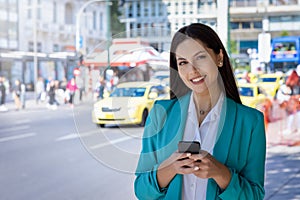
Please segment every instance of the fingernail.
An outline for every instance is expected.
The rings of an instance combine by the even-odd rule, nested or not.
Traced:
[[[194,166],[194,171],[200,170],[199,169],[199,167],[197,165],[195,168]]]
[[[191,153],[187,153],[186,156],[191,156]]]

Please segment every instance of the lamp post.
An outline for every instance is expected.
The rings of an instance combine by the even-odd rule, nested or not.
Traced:
[[[109,48],[111,39],[110,20],[110,10],[111,2],[108,0],[91,0],[82,5],[78,11],[76,15],[76,33],[75,37],[76,45],[75,43],[76,50],[76,54],[78,54],[80,49],[80,19],[83,12],[86,7],[91,4],[97,2],[106,2],[106,7],[107,25],[107,30],[106,34],[107,38],[107,50],[108,56],[107,58],[108,68],[110,68],[110,59]]]
[[[109,6],[111,5],[109,1],[107,0],[92,0],[83,4],[78,11],[76,15],[76,40],[76,53],[78,53],[80,49],[80,19],[83,12],[86,7],[91,4],[97,2],[106,2],[107,21],[107,35],[109,35],[110,29],[110,10]]]
[[[33,59],[34,77],[34,86],[35,100],[37,97],[37,91],[36,87],[38,78],[38,68],[37,51],[37,10],[38,6],[37,4],[37,0],[34,0],[33,3],[33,13],[32,17],[33,29]]]

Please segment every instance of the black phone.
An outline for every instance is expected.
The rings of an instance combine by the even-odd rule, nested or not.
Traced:
[[[196,141],[179,141],[178,145],[178,149],[179,153],[186,153],[197,154],[199,153],[201,148],[200,147],[200,142]]]

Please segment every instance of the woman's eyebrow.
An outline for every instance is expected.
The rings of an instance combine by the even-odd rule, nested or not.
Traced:
[[[207,51],[201,50],[197,52],[192,56],[194,57],[202,53],[205,53]],[[178,57],[175,59],[180,60],[186,60],[186,58],[182,57]]]
[[[207,51],[201,50],[197,52],[192,56],[194,57],[202,53],[205,53]]]

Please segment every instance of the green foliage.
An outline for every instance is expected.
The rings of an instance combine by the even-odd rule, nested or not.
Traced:
[[[119,18],[121,15],[121,13],[119,9],[123,9],[121,8],[119,8],[119,1],[114,1],[116,0],[112,1],[111,12],[111,32],[113,37],[115,35],[121,33],[125,31],[125,24],[120,22]]]
[[[232,41],[231,39],[230,44],[230,52],[233,54],[238,54],[239,53],[237,47],[237,41]]]
[[[281,36],[289,36],[289,32],[285,30],[281,32],[280,35]]]

